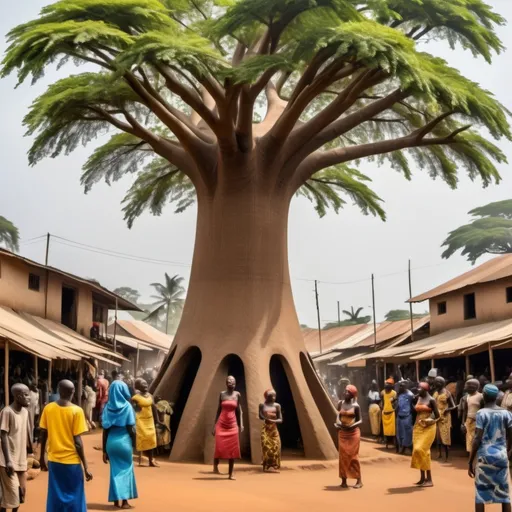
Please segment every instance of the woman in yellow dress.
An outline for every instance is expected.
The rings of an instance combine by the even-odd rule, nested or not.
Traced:
[[[157,410],[152,396],[148,391],[148,385],[146,381],[142,379],[137,379],[135,385],[137,392],[131,399],[135,406],[136,416],[136,449],[140,454],[147,453],[150,467],[159,467],[154,460],[153,450],[157,447],[156,425],[159,424]],[[142,460],[139,459],[139,466]]]
[[[381,404],[382,410],[382,414],[383,434],[386,440],[386,449],[388,449],[389,442],[394,443],[394,438],[396,434],[396,422],[395,405],[397,394],[394,388],[394,378],[390,378],[385,381],[385,387],[381,394],[382,400]]]
[[[415,425],[413,429],[413,448],[411,464],[411,468],[420,470],[420,479],[415,485],[426,487],[433,487],[431,471],[431,455],[430,451],[436,437],[436,424],[440,417],[436,402],[429,392],[430,387],[427,382],[420,382],[419,393],[415,407],[417,415]]]
[[[437,444],[439,453],[438,459],[442,458],[442,448],[444,445],[445,453],[445,462],[448,462],[449,449],[451,445],[451,432],[452,424],[451,411],[457,409],[451,393],[447,390],[445,379],[440,376],[435,378],[434,383],[436,390],[433,396],[436,402],[440,416],[440,418],[437,424]]]

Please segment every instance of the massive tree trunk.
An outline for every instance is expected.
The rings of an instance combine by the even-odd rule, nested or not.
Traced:
[[[311,459],[327,459],[337,457],[331,426],[335,420],[335,411],[308,357],[295,310],[290,282],[287,249],[287,228],[290,199],[287,194],[266,189],[258,183],[258,172],[229,172],[229,179],[221,175],[214,194],[198,192],[198,214],[196,239],[190,284],[181,322],[175,338],[174,347],[165,362],[154,392],[176,403],[171,461],[203,460],[208,463],[213,459],[214,440],[212,435],[219,394],[225,387],[225,379],[230,372],[234,374],[243,397],[245,432],[242,436],[242,452],[255,463],[261,463],[260,431],[261,423],[258,417],[258,406],[266,389],[287,380],[293,401],[283,406],[284,420],[282,431],[299,427],[305,456]],[[270,362],[275,355],[281,364],[271,366],[282,370],[287,376],[271,374]],[[298,426],[290,424],[298,419]]]

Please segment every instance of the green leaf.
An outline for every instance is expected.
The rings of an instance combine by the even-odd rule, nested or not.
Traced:
[[[0,216],[0,244],[4,244],[6,247],[8,249],[15,252],[19,251],[19,232],[15,225],[10,221],[4,217]]]

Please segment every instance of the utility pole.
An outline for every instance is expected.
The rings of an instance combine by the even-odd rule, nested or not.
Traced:
[[[47,316],[48,302],[49,278],[49,271],[48,266],[49,260],[50,238],[50,233],[47,233],[46,242],[45,265],[46,269],[45,286],[45,300],[44,317],[46,320]]]
[[[339,327],[341,323],[340,310],[340,303],[341,302],[337,301],[337,305],[338,319],[338,325]]]
[[[411,342],[415,341],[414,340],[414,332],[413,315],[413,311],[412,302],[409,302],[410,313],[411,333]],[[409,291],[410,299],[412,299],[412,288],[411,267],[411,261],[409,258],[408,263],[408,271]]]
[[[377,351],[377,330],[376,319],[375,298],[375,291],[374,278],[374,274],[371,275],[372,295],[372,302],[373,316],[374,338],[374,351]],[[378,381],[378,364],[376,360],[376,371],[377,383]]]
[[[315,294],[317,313],[318,330],[319,336],[319,342],[320,352],[322,355],[322,338],[321,331],[320,310],[319,303],[318,286],[318,282],[319,281],[315,280]]]

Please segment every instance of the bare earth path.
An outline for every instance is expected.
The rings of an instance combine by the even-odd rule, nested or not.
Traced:
[[[205,512],[235,510],[246,512],[279,512],[283,511],[306,512],[337,510],[350,510],[357,512],[384,510],[401,510],[415,512],[439,511],[464,512],[473,510],[474,491],[473,483],[467,475],[465,458],[459,457],[454,458],[454,464],[443,465],[435,462],[433,468],[435,487],[431,489],[417,489],[412,485],[418,478],[417,472],[409,468],[409,459],[386,453],[369,443],[363,443],[362,450],[364,488],[360,490],[340,490],[336,465],[321,470],[300,469],[301,462],[284,462],[288,469],[278,474],[262,474],[258,469],[238,471],[236,483],[211,475],[209,466],[161,463],[161,468],[135,468],[140,499],[134,502],[137,510],[147,512],[167,511],[192,512]],[[101,452],[92,449],[101,442],[98,434],[84,437],[86,450],[94,480],[86,486],[88,508],[93,511],[114,510],[106,501],[109,482],[108,467],[101,462]],[[45,512],[47,474],[42,474],[28,484],[27,502],[20,511]],[[500,507],[487,507],[488,511],[500,510]]]

